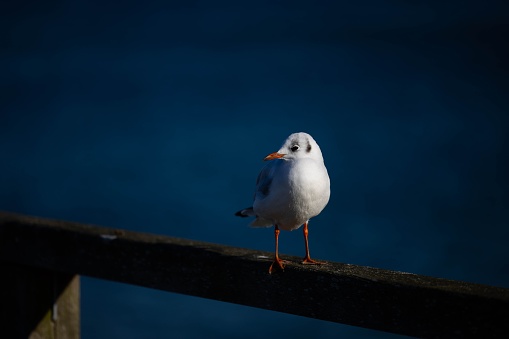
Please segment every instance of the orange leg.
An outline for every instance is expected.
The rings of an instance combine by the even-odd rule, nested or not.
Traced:
[[[280,231],[278,226],[276,224],[275,227],[275,232],[274,230],[275,238],[275,256],[274,261],[271,265],[269,269],[269,273],[271,274],[277,270],[278,269],[284,270],[284,268],[283,261],[279,258],[278,253],[278,240]]]
[[[323,262],[316,261],[310,258],[310,255],[308,241],[308,235],[309,231],[308,230],[308,223],[307,221],[304,225],[303,231],[305,242],[305,247],[306,253],[305,257],[302,262],[302,264],[323,264]]]

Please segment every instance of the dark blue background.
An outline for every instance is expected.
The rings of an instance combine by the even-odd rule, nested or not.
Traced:
[[[309,131],[321,146],[330,175],[332,194],[328,207],[310,223],[311,254],[316,258],[509,287],[509,234],[508,89],[508,2],[438,1],[371,1],[348,2],[260,1],[173,1],[104,3],[100,1],[19,1],[0,5],[1,52],[0,57],[0,209],[29,214],[271,251],[273,247],[272,229],[248,229],[246,219],[234,218],[233,213],[251,203],[255,180],[264,156],[276,150],[290,132]],[[246,337],[331,337],[391,336],[373,331],[83,277],[82,282],[82,338]],[[300,231],[281,233],[281,253],[304,255]]]

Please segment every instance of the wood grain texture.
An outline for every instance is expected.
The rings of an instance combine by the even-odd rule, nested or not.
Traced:
[[[63,273],[83,275],[255,307],[389,332],[422,337],[459,337],[472,336],[493,337],[502,336],[509,333],[509,289],[449,280],[334,262],[319,266],[300,264],[301,258],[284,256],[288,262],[284,271],[270,276],[267,271],[272,257],[270,253],[203,242],[39,218],[0,213],[0,260]]]

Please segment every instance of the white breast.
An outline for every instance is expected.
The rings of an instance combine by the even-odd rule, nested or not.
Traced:
[[[327,171],[323,163],[307,158],[294,161],[287,161],[281,160],[283,163],[278,167],[274,175],[268,196],[258,195],[256,196],[253,207],[255,213],[261,217],[271,221],[282,229],[287,230],[293,230],[298,228],[311,218],[319,214],[328,203],[330,195],[330,183]]]

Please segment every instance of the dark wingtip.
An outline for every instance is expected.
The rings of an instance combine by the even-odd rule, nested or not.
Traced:
[[[235,216],[244,217],[254,216],[253,209],[254,208],[250,207],[241,210],[235,213]]]
[[[242,210],[237,212],[236,211],[235,216],[244,217],[249,217],[246,215],[242,214],[242,211],[244,210]]]

